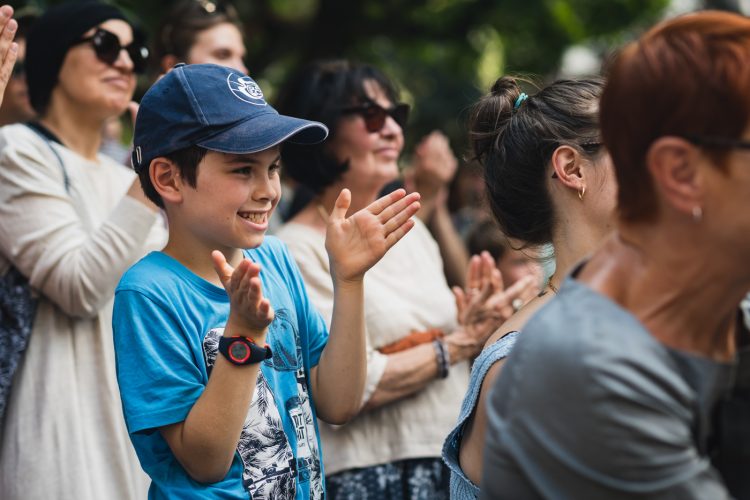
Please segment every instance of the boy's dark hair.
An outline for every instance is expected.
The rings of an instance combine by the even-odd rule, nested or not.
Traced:
[[[208,150],[199,146],[191,146],[162,156],[170,160],[178,166],[181,177],[192,187],[196,187],[197,183],[197,168],[200,163],[207,154]],[[150,178],[150,166],[140,170],[139,175],[140,182],[143,190],[148,199],[161,208],[165,208],[162,198],[155,189]]]
[[[276,108],[280,113],[305,119],[321,122],[329,128],[329,141],[336,136],[338,122],[344,108],[372,102],[365,90],[365,81],[373,81],[393,104],[397,102],[397,89],[384,73],[370,65],[345,60],[315,61],[298,71],[289,79],[280,91]],[[286,142],[282,147],[282,155],[284,170],[293,179],[318,194],[338,180],[348,168],[348,161],[340,162],[327,151],[324,143],[308,146],[303,146]]]
[[[488,199],[493,213],[503,233],[508,237],[520,240],[531,247],[551,242],[554,223],[556,218],[547,187],[551,155],[559,145],[569,145],[588,157],[594,157],[602,150],[598,122],[598,101],[604,83],[598,79],[556,81],[525,100],[515,77],[502,77],[495,82],[489,93],[473,106],[469,126],[469,135],[474,157],[483,167]]]

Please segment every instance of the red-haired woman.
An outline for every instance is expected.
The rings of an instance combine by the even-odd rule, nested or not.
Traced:
[[[619,189],[616,232],[563,282],[555,299],[527,323],[488,401],[489,432],[484,456],[482,498],[637,498],[728,499],[727,487],[708,459],[714,409],[730,388],[740,329],[736,307],[750,288],[750,212],[741,208],[750,200],[750,68],[750,19],[729,13],[701,12],[660,24],[622,51],[612,67],[601,101],[600,122],[603,138],[613,160]]]

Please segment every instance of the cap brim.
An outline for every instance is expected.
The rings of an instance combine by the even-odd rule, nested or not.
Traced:
[[[321,123],[287,116],[274,113],[267,113],[252,118],[234,125],[206,139],[197,141],[197,145],[210,150],[227,153],[242,154],[248,154],[263,151],[287,141],[305,145],[321,143],[328,135],[328,128]]]

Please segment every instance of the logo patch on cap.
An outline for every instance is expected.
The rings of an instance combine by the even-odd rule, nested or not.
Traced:
[[[230,90],[234,95],[234,96],[243,101],[254,105],[263,106],[267,105],[262,91],[258,85],[249,77],[232,73],[227,78],[227,82]]]

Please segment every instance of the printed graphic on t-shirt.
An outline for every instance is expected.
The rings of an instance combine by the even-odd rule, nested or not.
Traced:
[[[273,356],[270,361],[276,370],[289,372],[293,371],[297,386],[297,396],[289,398],[285,403],[285,408],[294,425],[297,445],[297,457],[296,466],[299,482],[310,482],[310,499],[323,499],[323,486],[317,436],[315,426],[304,365],[299,334],[295,323],[291,321],[289,312],[283,308],[275,312],[275,318],[269,329],[273,331],[273,335],[269,334]]]
[[[263,374],[259,372],[255,392],[238,442],[238,452],[243,461],[243,485],[254,499],[269,499],[294,498],[296,488],[295,477],[297,476],[296,463],[289,441],[284,431],[282,421],[271,390]],[[214,364],[218,350],[219,339],[223,334],[223,328],[216,328],[209,331],[204,339],[203,346],[205,359],[209,373]]]

